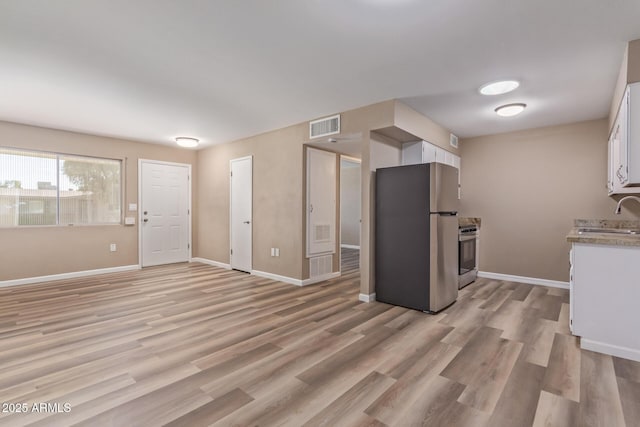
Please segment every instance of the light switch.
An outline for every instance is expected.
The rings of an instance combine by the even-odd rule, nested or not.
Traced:
[[[129,204],[129,208],[128,210],[132,212],[138,211],[137,210],[137,204],[135,203],[131,203]]]

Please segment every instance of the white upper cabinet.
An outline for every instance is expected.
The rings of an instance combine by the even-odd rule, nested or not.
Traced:
[[[460,157],[440,147],[425,141],[405,142],[402,147],[402,164],[407,165],[425,163],[441,163],[453,166],[459,169],[460,167]]]
[[[640,83],[634,83],[627,87],[612,129],[609,140],[608,189],[609,194],[640,193]]]

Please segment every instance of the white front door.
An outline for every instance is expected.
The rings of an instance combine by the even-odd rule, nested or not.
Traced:
[[[141,236],[141,263],[143,267],[148,266],[190,261],[190,190],[189,165],[180,165],[144,160],[140,160],[140,207],[139,205]]]
[[[231,172],[230,183],[230,262],[231,268],[247,272],[251,272],[252,266],[252,156],[231,160],[230,165]]]

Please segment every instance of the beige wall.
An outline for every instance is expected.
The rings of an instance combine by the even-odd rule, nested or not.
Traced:
[[[305,253],[306,238],[305,209],[306,194],[304,160],[304,147],[308,139],[308,122],[201,150],[198,156],[199,208],[198,237],[193,256],[200,257],[229,264],[229,160],[253,154],[253,225],[253,269],[296,279],[305,279],[309,277],[309,265]],[[394,101],[388,101],[341,113],[342,133],[366,132],[373,127],[385,127],[393,124]],[[280,257],[270,257],[270,247],[280,247]],[[339,269],[338,253],[334,257],[334,271]]]
[[[360,280],[361,292],[369,294],[370,284],[370,267],[369,262],[371,251],[369,245],[370,241],[369,236],[370,223],[369,218],[369,186],[370,182],[369,169],[369,134],[371,129],[385,128],[393,125],[396,104],[395,100],[390,100],[341,113],[341,128],[342,134],[361,134],[361,186],[362,190],[361,205],[360,254],[360,261],[361,275]],[[303,262],[303,278],[309,278],[309,268],[308,261]],[[334,258],[334,272],[337,268],[339,261],[336,254]],[[304,219],[305,208],[303,199],[302,206],[302,214]]]
[[[564,281],[568,281],[568,252],[570,247],[565,238],[575,218],[637,218],[626,209],[624,215],[613,215],[616,201],[608,197],[606,187],[607,159],[607,119],[466,139],[461,141],[462,163],[461,175],[463,194],[461,202],[461,216],[482,217],[480,245],[480,271]]]
[[[107,157],[127,157],[125,205],[137,201],[137,159],[145,158],[195,164],[193,186],[193,256],[229,263],[229,161],[235,158],[253,155],[254,178],[253,199],[253,269],[297,279],[309,278],[309,266],[305,254],[305,213],[304,146],[308,139],[308,122],[195,152],[168,147],[5,123],[0,125],[0,135],[9,141],[19,141],[11,146]],[[108,227],[64,227],[0,230],[2,241],[16,249],[0,258],[3,266],[0,280],[44,275],[134,264],[138,264],[137,227],[112,226]],[[448,131],[400,102],[391,100],[341,113],[342,134],[362,134],[360,246],[361,250],[361,293],[374,293],[373,274],[372,218],[372,169],[387,165],[385,148],[379,146],[381,136],[376,137],[376,143],[370,148],[370,131],[394,126],[453,151],[448,145]],[[49,255],[51,241],[64,241],[53,256]],[[270,247],[280,247],[280,257],[270,257]],[[108,251],[108,243],[117,243],[119,249],[115,254]],[[399,162],[400,155],[397,146],[394,150],[394,164]],[[340,267],[337,253],[334,257],[334,271]]]
[[[361,208],[360,201],[361,195],[360,174],[360,163],[342,160],[340,174],[340,228],[341,244],[356,246],[360,246],[360,224]]]
[[[420,138],[425,141],[429,142],[453,153],[459,156],[459,149],[450,145],[450,131],[423,115],[417,112],[406,105],[399,101],[395,101],[394,121],[394,125],[399,128]]]
[[[138,264],[138,226],[110,225],[106,226],[63,226],[0,228],[0,281],[72,272]],[[91,156],[123,159],[125,164],[125,183],[123,210],[127,216],[138,216],[125,210],[129,203],[138,203],[138,158],[185,163],[196,165],[196,151],[89,135],[4,122],[0,122],[0,145],[12,147]],[[109,252],[109,243],[117,243],[117,252]],[[193,199],[193,207],[196,212],[197,198]]]
[[[199,207],[198,236],[194,256],[229,264],[230,258],[229,209],[230,171],[229,163],[231,159],[252,155],[253,159],[253,269],[298,279],[302,278],[303,228],[303,218],[300,213],[303,197],[303,142],[308,134],[307,124],[300,124],[271,132],[201,150],[198,157]],[[280,257],[270,257],[270,247],[280,248]]]

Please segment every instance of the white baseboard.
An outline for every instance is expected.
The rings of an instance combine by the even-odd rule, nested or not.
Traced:
[[[587,339],[581,338],[580,343],[581,348],[592,351],[623,358],[633,360],[640,362],[640,350],[604,343]]]
[[[251,270],[251,274],[262,277],[298,286],[302,286],[302,280],[280,275],[262,271],[256,270]]]
[[[311,278],[305,279],[296,279],[289,277],[271,273],[257,270],[252,270],[251,274],[258,276],[263,277],[282,282],[299,286],[305,286],[317,283],[323,281],[338,277],[342,274],[339,272],[334,272]]]
[[[376,299],[376,293],[369,294],[365,294],[361,293],[358,299],[363,302],[369,303],[370,302],[374,302]]]
[[[250,274],[298,286],[305,286],[340,276],[340,272],[331,273],[316,277],[302,280],[258,270],[251,270]],[[210,265],[230,270],[231,268],[230,264],[223,263],[203,258],[195,257],[190,260],[193,262],[199,262]]]
[[[509,281],[535,285],[566,289],[569,289],[569,283],[567,282],[536,278],[521,276],[510,275],[498,273],[479,271],[478,273],[478,277],[499,280]]]
[[[352,249],[360,250],[360,246],[358,245],[340,244],[341,248]]]
[[[332,272],[330,273],[329,273],[314,277],[302,280],[302,285],[300,286],[305,286],[328,280],[339,277],[341,276],[341,272]]]
[[[193,259],[192,257],[190,262],[198,262],[209,265],[222,268],[225,269],[230,270],[231,268],[230,264],[220,262],[207,259],[206,258],[194,257]]]
[[[45,282],[49,281],[62,280],[81,277],[113,273],[135,270],[141,269],[139,265],[129,265],[123,266],[106,268],[73,272],[41,276],[10,280],[0,281],[0,287],[5,287],[30,284]]]

